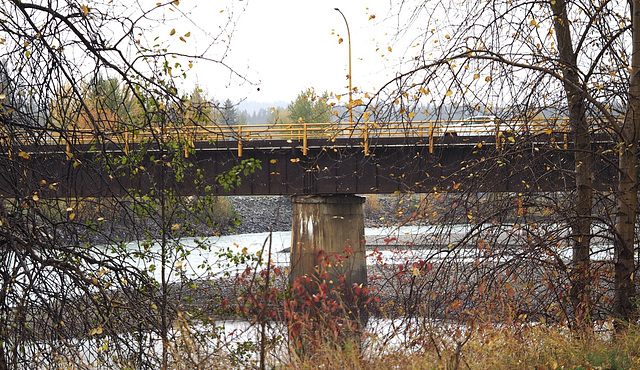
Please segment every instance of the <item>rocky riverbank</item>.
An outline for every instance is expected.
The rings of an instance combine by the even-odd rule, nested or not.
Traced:
[[[287,231],[291,229],[292,211],[292,204],[289,196],[232,196],[228,197],[240,223],[234,227],[229,233],[240,234],[274,231]],[[365,209],[365,227],[381,227],[388,224],[395,225],[402,221],[403,215],[397,212],[402,206],[402,198],[395,195],[372,195],[366,196]]]
[[[220,196],[207,211],[207,222],[203,222],[202,215],[194,215],[183,211],[183,216],[175,216],[174,222],[194,235],[201,236],[208,236],[216,234],[231,235],[257,233],[273,231],[290,231],[292,222],[292,204],[290,196]],[[129,241],[148,238],[159,238],[161,233],[159,229],[160,223],[153,217],[136,217],[124,210],[114,216],[106,218],[102,229],[97,232],[84,226],[86,222],[92,222],[103,217],[101,213],[96,214],[94,209],[80,212],[76,217],[78,227],[69,229],[60,228],[54,232],[68,244],[78,244],[77,239],[96,244],[109,244],[115,241]],[[406,211],[398,213],[398,210],[408,209],[416,204],[416,200],[408,199],[406,195],[367,195],[364,207],[365,227],[397,226],[406,220]],[[212,228],[211,223],[216,224]]]

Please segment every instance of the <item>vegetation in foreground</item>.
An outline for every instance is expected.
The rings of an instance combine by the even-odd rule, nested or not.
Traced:
[[[441,329],[427,330],[416,335],[408,346],[402,345],[392,349],[390,345],[373,346],[370,353],[362,355],[328,349],[319,352],[314,356],[303,360],[296,365],[301,368],[317,368],[318,364],[326,364],[327,368],[396,369],[517,369],[635,369],[640,367],[640,332],[636,326],[624,334],[615,338],[605,335],[582,338],[572,337],[564,328],[558,327],[534,327],[500,329],[493,327],[473,330],[459,338],[443,339],[442,335],[447,336]]]
[[[401,330],[375,334],[362,334],[360,345],[355,340],[341,341],[324,340],[312,353],[307,352],[302,356],[297,348],[279,348],[274,344],[282,343],[283,337],[273,338],[269,341],[272,347],[267,356],[271,359],[265,368],[282,369],[287,368],[310,369],[324,368],[331,369],[561,369],[640,369],[640,328],[636,324],[617,334],[613,334],[610,322],[592,335],[577,336],[562,326],[532,325],[483,325],[471,328],[458,328],[441,322],[437,324],[424,326],[416,325],[409,334]],[[228,351],[204,354],[206,349],[193,347],[194,338],[187,334],[176,343],[191,343],[186,347],[175,347],[180,353],[172,367],[177,368],[234,368],[257,367],[261,364],[257,355],[250,356],[252,346],[238,344],[227,347]]]

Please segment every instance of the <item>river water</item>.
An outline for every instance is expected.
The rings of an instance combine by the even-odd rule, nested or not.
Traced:
[[[393,228],[365,228],[365,237],[368,250],[367,263],[370,266],[376,263],[396,264],[414,261],[420,259],[436,262],[445,258],[452,258],[450,247],[475,233],[471,245],[492,234],[495,242],[522,246],[528,244],[533,231],[524,229],[517,225],[506,225],[478,232],[484,229],[468,224],[441,226],[428,225],[422,226],[405,226]],[[283,268],[288,266],[290,261],[291,231],[269,232],[194,238],[185,238],[171,242],[190,253],[186,256],[177,256],[171,259],[171,281],[183,276],[189,278],[211,278],[236,270],[242,270],[249,265],[255,265],[258,253],[265,257],[271,249],[270,259],[274,265]],[[601,260],[611,259],[611,243],[604,238],[593,238],[598,243],[594,245],[592,259]],[[454,258],[459,262],[471,262],[482,257],[482,251],[477,248],[457,248]],[[571,248],[566,245],[556,251],[561,258],[569,261],[571,257]],[[139,262],[142,267],[159,266],[158,258]],[[504,260],[512,258],[507,254],[490,257]],[[141,248],[138,243],[134,242],[128,246],[133,250]],[[158,244],[153,244],[150,251],[158,253],[159,248]],[[154,270],[155,279],[160,279],[159,268]]]
[[[290,262],[291,232],[287,231],[270,232],[216,236],[197,238],[183,238],[178,241],[181,247],[190,252],[188,256],[175,258],[171,265],[173,272],[171,280],[177,279],[181,276],[192,277],[213,277],[234,270],[240,270],[245,268],[247,264],[255,263],[257,254],[267,255],[270,247],[271,251],[271,260],[274,265],[283,268],[288,266]],[[415,239],[430,231],[431,227],[407,226],[396,228],[365,228],[365,237],[368,247],[378,246],[381,250],[375,258],[379,260],[380,255],[390,259],[396,249],[409,249]],[[153,265],[158,265],[158,260],[154,259],[149,261],[139,261],[140,267],[149,267]],[[143,247],[136,242],[132,242],[127,247],[133,250]],[[234,256],[244,258],[244,263],[236,263],[231,261]],[[159,253],[159,244],[155,243],[150,249],[151,252]],[[160,279],[159,269],[155,269],[154,274],[156,279]]]

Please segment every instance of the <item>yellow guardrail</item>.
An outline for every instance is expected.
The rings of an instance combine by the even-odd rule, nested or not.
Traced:
[[[207,125],[199,126],[169,126],[147,130],[96,133],[88,130],[58,131],[41,132],[38,138],[32,135],[4,134],[0,129],[0,141],[19,142],[25,145],[41,143],[65,146],[69,154],[73,145],[97,142],[98,137],[123,145],[125,152],[129,151],[130,144],[154,140],[170,141],[175,140],[185,143],[185,156],[196,142],[237,141],[238,155],[242,156],[243,147],[247,142],[263,140],[301,141],[303,154],[307,154],[309,139],[324,139],[330,141],[346,138],[361,138],[365,154],[369,154],[369,143],[371,139],[383,137],[413,137],[428,138],[431,154],[434,149],[434,138],[444,136],[495,136],[496,149],[500,148],[508,137],[527,134],[549,134],[560,133],[564,135],[565,147],[567,142],[568,127],[566,118],[532,120],[527,122],[520,120],[476,119],[472,118],[464,120],[397,122],[360,122],[355,124],[339,123],[256,124],[236,126]]]
[[[430,152],[433,152],[434,137],[445,136],[495,136],[497,149],[503,144],[507,134],[521,135],[528,134],[546,134],[561,133],[565,136],[564,141],[566,146],[567,140],[566,135],[568,131],[566,118],[551,120],[535,120],[525,123],[521,121],[487,120],[468,119],[464,120],[397,122],[362,122],[352,125],[348,123],[316,123],[244,125],[236,127],[202,126],[185,128],[184,133],[190,136],[192,142],[200,141],[233,139],[238,141],[238,150],[241,155],[243,142],[262,140],[296,140],[302,142],[302,152],[306,155],[308,148],[308,139],[324,139],[331,141],[341,138],[361,138],[365,153],[369,152],[368,147],[370,139],[380,137],[420,137],[429,139]]]

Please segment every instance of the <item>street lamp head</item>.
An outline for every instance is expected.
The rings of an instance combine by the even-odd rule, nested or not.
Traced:
[[[349,74],[347,75],[349,80],[349,121],[351,125],[353,122],[353,109],[352,93],[353,89],[352,89],[351,56],[351,42],[349,26],[345,15],[337,7],[333,9],[340,13],[344,20],[346,25],[348,37],[349,51]]]

